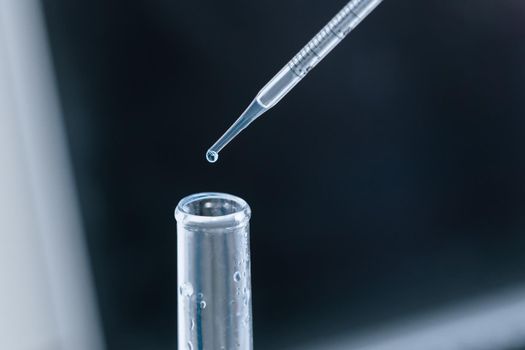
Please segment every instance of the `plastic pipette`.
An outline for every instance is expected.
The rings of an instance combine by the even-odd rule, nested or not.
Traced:
[[[234,123],[206,153],[207,160],[212,163],[217,161],[219,152],[235,137],[253,121],[275,105],[302,79],[370,13],[380,4],[383,0],[352,0],[343,7],[328,24],[319,31],[282,69],[262,88],[248,107]]]

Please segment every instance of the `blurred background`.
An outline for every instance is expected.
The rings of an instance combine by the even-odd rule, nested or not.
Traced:
[[[385,1],[279,104],[225,148],[218,163],[210,164],[203,158],[206,150],[241,113],[261,87],[345,4],[346,0],[176,1],[0,0],[0,290],[0,348],[17,350],[92,349],[164,350],[176,348],[176,226],[172,211],[183,196],[202,191],[230,192],[243,198],[252,206],[251,235],[255,349],[480,349],[525,350],[525,5],[523,0]]]

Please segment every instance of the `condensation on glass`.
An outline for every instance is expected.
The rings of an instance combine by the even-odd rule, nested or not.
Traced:
[[[178,253],[178,348],[186,350],[231,350],[235,349],[252,350],[252,325],[249,226],[251,211],[249,205],[239,197],[222,193],[201,193],[186,197],[180,201],[175,211],[175,217],[177,221]]]

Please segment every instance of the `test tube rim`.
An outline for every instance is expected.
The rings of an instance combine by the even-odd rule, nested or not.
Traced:
[[[245,225],[249,222],[251,215],[251,209],[247,202],[240,197],[226,193],[216,192],[201,192],[184,197],[179,202],[175,210],[175,218],[179,224],[182,224],[189,227],[194,226],[200,227],[205,226],[209,228],[234,228]],[[209,200],[217,199],[234,201],[239,208],[235,212],[223,215],[212,216],[200,215],[194,214],[188,211],[188,205],[196,201]]]

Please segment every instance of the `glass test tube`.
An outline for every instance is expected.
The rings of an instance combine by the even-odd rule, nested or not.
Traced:
[[[251,277],[250,272],[249,223],[251,209],[243,199],[228,194],[218,193],[201,193],[188,196],[180,201],[175,211],[175,217],[177,221],[178,241],[178,348],[186,350],[252,350],[252,343]]]

